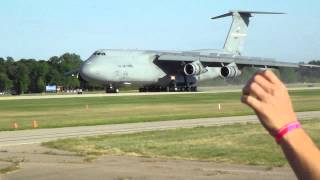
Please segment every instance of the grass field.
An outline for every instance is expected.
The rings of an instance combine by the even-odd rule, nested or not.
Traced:
[[[40,128],[48,128],[72,126],[90,125],[127,123],[153,121],[213,117],[229,116],[248,115],[254,113],[247,107],[240,103],[240,93],[220,93],[214,94],[209,93],[205,94],[192,94],[170,95],[138,96],[102,97],[92,97],[56,99],[15,100],[4,100],[0,101],[0,130],[11,130],[13,121],[19,123],[19,129],[27,129],[31,128],[32,120],[37,120]],[[320,110],[320,90],[305,90],[303,91],[292,91],[291,94],[293,98],[295,111],[315,111]],[[222,111],[218,111],[218,104],[222,105]]]
[[[113,155],[122,155],[165,158],[176,159],[199,160],[237,164],[260,165],[273,167],[286,165],[287,163],[279,147],[274,141],[259,124],[236,124],[234,125],[228,125],[217,127],[206,127],[149,132],[140,133],[125,135],[116,135],[80,138],[67,139],[44,143],[43,145],[51,148],[55,148],[75,152],[85,157],[85,159],[92,159],[100,155],[110,154]],[[319,146],[320,144],[320,119],[306,121],[302,123],[304,128],[312,137]]]

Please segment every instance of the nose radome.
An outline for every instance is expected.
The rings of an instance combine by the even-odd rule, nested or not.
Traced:
[[[94,67],[91,63],[86,62],[84,63],[83,63],[80,69],[80,73],[81,77],[88,81],[94,78],[95,77],[95,73],[96,71]]]

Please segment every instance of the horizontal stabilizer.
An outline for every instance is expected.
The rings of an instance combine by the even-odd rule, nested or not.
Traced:
[[[213,19],[217,19],[230,16],[234,15],[236,13],[240,13],[238,14],[245,15],[250,17],[254,14],[286,14],[282,12],[270,12],[254,11],[230,11],[230,12],[225,14],[210,18]]]

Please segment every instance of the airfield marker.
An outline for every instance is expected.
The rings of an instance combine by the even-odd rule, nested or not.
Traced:
[[[32,128],[38,128],[38,124],[36,120],[33,120],[32,123]]]
[[[86,106],[86,110],[89,110],[89,105],[87,104]]]
[[[218,110],[221,111],[221,104],[218,104]]]
[[[13,129],[18,129],[19,127],[17,122],[14,122],[13,125]]]

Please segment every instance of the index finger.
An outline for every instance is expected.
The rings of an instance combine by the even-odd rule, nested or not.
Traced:
[[[268,70],[264,71],[260,74],[263,76],[272,83],[275,84],[282,84],[282,83],[279,79],[272,71]]]

